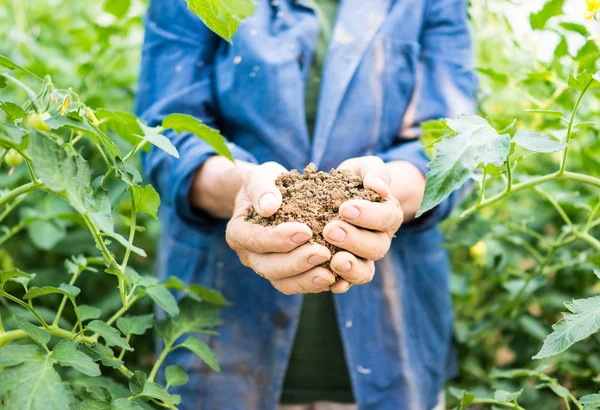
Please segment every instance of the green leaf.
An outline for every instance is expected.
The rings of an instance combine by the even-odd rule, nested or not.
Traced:
[[[0,123],[0,147],[8,149],[12,148],[26,155],[28,155],[22,151],[28,144],[29,138],[27,132],[23,129],[7,123]]]
[[[79,305],[78,307],[80,315],[80,320],[82,321],[99,318],[101,314],[101,310],[100,309],[93,306],[85,305]]]
[[[600,393],[595,393],[597,394],[592,394],[584,396],[579,399],[579,402],[581,405],[588,406],[592,409],[600,408]]]
[[[35,287],[30,288],[23,298],[27,300],[33,299],[38,297],[47,295],[52,294],[60,294],[66,296],[71,299],[73,299],[78,296],[81,291],[78,287],[67,284],[61,284],[58,288],[49,286],[41,287],[43,288]]]
[[[206,25],[210,29],[224,39],[230,42],[236,32],[241,20],[247,17],[253,13],[256,6],[251,0],[187,0],[189,9],[199,17]]]
[[[63,147],[47,137],[32,129],[30,135],[31,142],[29,150],[33,163],[34,170],[38,178],[42,180],[47,188],[52,191],[66,194],[69,203],[75,210],[81,214],[86,213],[86,195],[87,189],[90,183],[91,171],[86,161],[77,153],[70,155]]]
[[[552,117],[558,118],[562,118],[563,114],[562,112],[553,110],[526,110],[524,111],[529,113],[536,114],[541,114]]]
[[[189,377],[187,373],[183,367],[179,365],[170,365],[165,370],[166,376],[167,386],[179,386],[188,383]]]
[[[11,367],[27,362],[34,361],[43,357],[43,353],[37,345],[21,345],[12,344],[0,347],[0,366]]]
[[[184,340],[184,342],[174,347],[177,348],[186,348],[193,352],[205,362],[214,370],[218,372],[220,371],[220,367],[215,354],[206,343],[193,336],[190,336]]]
[[[136,403],[132,401],[130,401],[126,398],[120,398],[116,400],[112,403],[112,405],[111,410],[143,410],[143,408]]]
[[[502,390],[498,390],[494,392],[494,397],[493,395],[494,400],[499,401],[503,403],[507,403],[511,402],[516,399],[523,393],[523,389],[522,389],[517,392],[509,392]]]
[[[84,344],[80,345],[80,350],[95,361],[100,361],[105,366],[114,368],[118,368],[124,363],[115,357],[112,349],[102,344],[95,343],[89,346]]]
[[[116,240],[124,247],[134,253],[140,256],[145,257],[147,256],[146,252],[142,249],[132,244],[125,238],[121,235],[115,232],[111,233],[107,232],[104,234]]]
[[[475,395],[464,390],[459,390],[450,386],[449,390],[451,395],[452,395],[459,400],[458,410],[463,410],[467,408],[475,399]]]
[[[154,300],[154,302],[170,316],[175,316],[179,314],[179,308],[176,300],[169,290],[165,286],[164,284],[157,282],[155,285],[146,287],[145,290],[150,297]]]
[[[129,387],[131,392],[135,395],[141,394],[145,385],[147,381],[147,374],[142,371],[136,370],[132,376],[129,381]]]
[[[74,113],[69,113],[68,115],[64,116],[59,115],[52,117],[44,122],[53,129],[59,129],[64,127],[81,132],[89,137],[91,137],[94,142],[100,142],[112,159],[123,156],[119,149],[109,137],[98,127],[91,123],[86,121]]]
[[[594,269],[593,271],[596,276],[600,279],[600,269]]]
[[[507,86],[509,82],[509,76],[506,74],[498,72],[491,68],[487,67],[478,67],[477,70],[480,73],[485,75],[495,82],[499,85],[503,86]]]
[[[138,120],[138,124],[143,132],[139,136],[164,151],[168,154],[173,156],[179,159],[179,154],[176,148],[169,139],[160,133],[164,130],[162,126],[150,127]]]
[[[580,34],[585,37],[587,38],[588,36],[588,32],[587,28],[583,25],[575,23],[569,22],[560,22],[559,26],[568,31],[574,32]]]
[[[565,0],[548,0],[544,5],[542,9],[536,13],[532,13],[529,18],[530,24],[533,30],[541,30],[545,28],[548,21],[553,17],[557,16],[562,15],[563,11],[562,11],[564,4]]]
[[[135,145],[141,141],[141,137],[139,137],[143,132],[138,122],[138,118],[133,114],[126,112],[106,109],[105,107],[96,111],[97,118],[101,121],[101,127],[107,133],[109,129],[119,135],[123,139],[133,145]],[[149,147],[144,147],[145,151],[149,151]]]
[[[107,344],[118,346],[124,349],[129,351],[133,351],[133,349],[124,338],[123,338],[118,330],[110,326],[104,322],[99,320],[95,320],[87,324],[86,328],[91,331],[96,333],[103,337]]]
[[[19,316],[15,316],[14,318],[18,328],[22,330],[30,336],[32,340],[44,346],[46,346],[50,340],[51,336],[48,331],[42,328],[37,327]]]
[[[436,154],[432,162],[428,165],[430,169],[428,173],[424,197],[418,216],[438,205],[454,191],[459,188],[471,177],[476,168],[492,166],[500,167],[505,162],[509,153],[510,139],[509,135],[501,135],[483,118],[473,115],[464,115],[454,119],[446,119],[447,126],[453,130],[454,134],[443,139],[434,145]]]
[[[143,397],[147,397],[156,399],[164,401],[168,403],[175,404],[179,404],[181,400],[179,396],[169,394],[165,389],[165,388],[156,383],[147,381],[145,382],[142,392],[139,395]]]
[[[132,316],[122,317],[117,320],[117,326],[122,333],[127,336],[136,335],[143,335],[148,329],[152,328],[154,321],[154,314],[146,314],[148,315]]]
[[[581,122],[583,123],[579,123],[574,126],[574,129],[578,129],[590,127],[592,128],[596,126],[596,123],[594,122]]]
[[[564,351],[577,342],[586,338],[600,330],[600,296],[596,296],[591,298],[575,300],[564,304],[571,313],[565,313],[562,319],[553,326],[554,331],[547,337],[540,352],[533,359],[539,359],[554,356]]]
[[[104,4],[104,11],[105,11],[113,15],[119,19],[123,18],[127,13],[130,7],[131,0],[106,0]]]
[[[140,185],[136,185],[132,187],[134,202],[135,210],[139,212],[144,212],[150,215],[155,218],[157,217],[158,208],[160,204],[160,197],[156,190],[150,185],[146,185],[143,189]]]
[[[548,389],[550,389],[558,396],[562,398],[569,397],[570,393],[570,391],[566,388],[561,385],[556,384],[552,383],[544,383],[536,385],[536,389],[550,388]]]
[[[4,271],[0,271],[0,290],[2,290],[3,289],[5,284],[9,281],[14,281],[16,277],[17,278],[31,278],[31,275],[24,272],[16,268],[15,268],[8,270]]]
[[[50,355],[41,355],[14,367],[9,367],[0,372],[0,396],[4,396],[3,410],[62,410],[69,409],[70,405],[74,400],[70,388],[61,381],[60,377],[53,367],[54,363]]]
[[[235,160],[226,144],[226,139],[220,134],[218,130],[212,128],[204,124],[199,120],[191,116],[183,114],[171,114],[164,118],[162,126],[166,129],[172,129],[178,133],[189,132],[198,136],[206,142],[219,154],[233,161]]]
[[[600,80],[597,73],[592,75],[587,72],[588,71],[584,71],[577,75],[570,74],[568,81],[568,85],[569,87],[578,91],[583,92],[588,89],[596,88],[600,86]]]
[[[77,401],[71,405],[71,410],[111,410],[112,396],[109,390],[100,386],[94,386],[90,387],[85,387],[79,392],[78,397],[81,401]]]
[[[10,123],[14,124],[17,119],[25,118],[26,114],[24,110],[19,106],[11,102],[0,102],[0,107],[5,113]]]
[[[70,340],[61,340],[54,348],[52,352],[52,358],[62,366],[72,367],[79,372],[92,377],[100,376],[101,372],[99,366],[88,356],[78,350],[76,343]]]
[[[38,76],[32,72],[19,65],[15,63],[7,57],[2,55],[0,55],[0,67],[4,67],[10,69],[8,70],[13,70],[15,69],[23,72],[41,81],[43,80]]]
[[[176,316],[157,323],[156,328],[158,337],[171,344],[179,337],[184,334],[201,332],[208,328],[221,324],[221,320],[219,316],[222,307],[203,302],[199,303],[188,298],[183,298],[179,304],[180,314]]]
[[[209,303],[222,306],[227,306],[229,303],[219,291],[207,288],[198,284],[186,285],[177,277],[172,276],[168,278],[168,279],[165,285],[168,289],[172,289],[184,292],[192,298],[199,302],[203,301]]]
[[[102,177],[98,177],[92,184],[92,190],[91,194],[87,196],[87,201],[86,203],[89,216],[102,232],[107,233],[114,233],[114,221],[112,215],[112,210],[110,201],[107,190],[102,187]]]
[[[549,153],[561,151],[570,144],[562,143],[553,140],[548,137],[538,134],[532,131],[518,131],[513,139],[513,141],[519,146],[530,151],[541,153]]]

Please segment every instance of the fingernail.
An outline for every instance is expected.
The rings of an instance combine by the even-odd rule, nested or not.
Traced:
[[[328,258],[321,255],[311,255],[308,260],[309,264],[314,265],[319,265],[327,261],[329,259]]]
[[[259,206],[260,210],[263,210],[273,205],[276,200],[276,198],[274,194],[270,192],[267,193],[266,193],[260,198],[259,202]]]
[[[305,242],[311,238],[311,235],[310,235],[306,233],[295,233],[291,238],[291,240],[295,243],[300,244]]]
[[[352,265],[351,264],[350,262],[345,262],[345,263],[336,268],[339,272],[346,272],[350,270]]]
[[[347,236],[346,232],[340,228],[335,227],[327,234],[328,238],[335,242],[339,243],[345,241],[345,240]]]
[[[321,286],[325,286],[330,285],[330,281],[327,280],[321,277],[316,276],[318,277],[314,277],[312,281],[315,285]]]
[[[347,219],[352,220],[353,220],[357,219],[360,215],[360,210],[357,208],[353,206],[348,206],[342,209],[342,216]]]

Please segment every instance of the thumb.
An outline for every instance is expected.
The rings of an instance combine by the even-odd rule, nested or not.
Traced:
[[[270,217],[280,208],[282,201],[282,197],[281,193],[275,184],[276,178],[281,174],[287,172],[285,168],[279,164],[274,162],[268,162],[252,169],[248,174],[245,183],[245,191],[253,207],[258,214],[264,217]]]

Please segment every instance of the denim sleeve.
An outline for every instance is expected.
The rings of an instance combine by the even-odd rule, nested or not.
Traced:
[[[191,115],[212,127],[217,127],[217,117],[213,80],[215,55],[222,40],[209,30],[200,19],[189,11],[184,0],[151,0],[145,20],[145,35],[140,76],[136,104],[136,114],[153,126],[161,124],[164,117],[172,113],[181,113]],[[213,218],[192,207],[187,198],[194,171],[215,153],[214,149],[198,137],[189,133],[177,133],[170,131],[165,134],[179,151],[180,159],[175,158],[154,147],[151,152],[144,155],[143,164],[146,176],[159,192],[164,203],[174,208],[179,215],[190,223],[202,225],[214,222]],[[253,155],[229,142],[229,147],[236,159],[252,162],[256,162]]]
[[[460,114],[472,113],[476,110],[475,95],[478,83],[474,70],[471,38],[468,26],[466,0],[429,0],[426,18],[421,39],[421,51],[413,97],[403,120],[403,126],[399,133],[397,143],[386,151],[378,155],[385,161],[407,161],[413,164],[425,174],[428,170],[427,165],[429,161],[418,139],[422,122],[443,117],[455,117]],[[449,215],[462,193],[455,192],[436,208],[410,224],[414,228],[424,229],[431,225],[439,222]]]

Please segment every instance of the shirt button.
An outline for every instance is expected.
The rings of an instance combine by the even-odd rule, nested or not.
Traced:
[[[283,312],[279,310],[272,312],[271,317],[271,319],[275,325],[275,326],[282,327],[287,327],[289,324],[290,320],[288,316]]]

